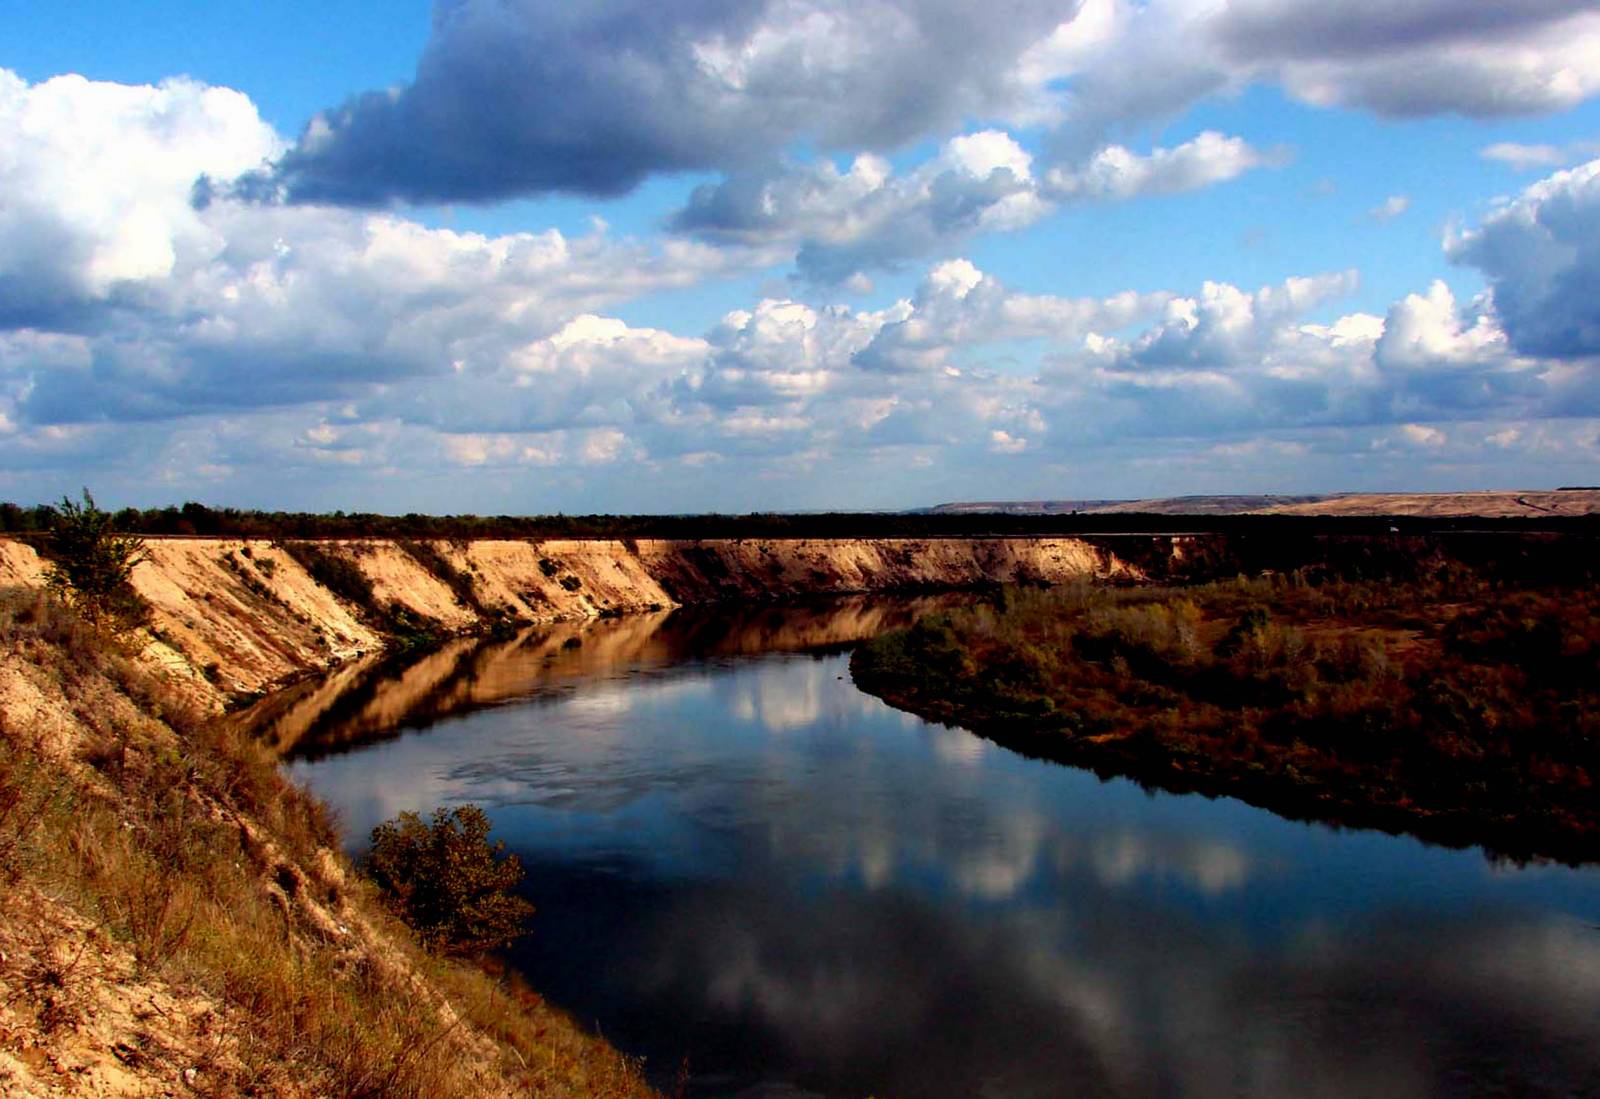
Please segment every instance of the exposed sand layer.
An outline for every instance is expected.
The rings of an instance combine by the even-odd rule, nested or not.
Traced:
[[[372,604],[357,607],[318,583],[284,547],[265,540],[153,537],[132,581],[154,610],[142,660],[165,669],[199,702],[268,691],[311,673],[323,672],[384,648],[375,612],[401,608],[447,632],[467,632],[496,617],[529,623],[579,620],[713,601],[766,601],[804,596],[947,589],[993,582],[1059,582],[1076,578],[1130,575],[1134,571],[1107,552],[1073,538],[944,539],[507,540],[425,543],[443,567],[391,540],[320,541],[319,550],[353,564],[372,586]],[[0,539],[0,584],[41,584],[46,567],[26,543]],[[458,598],[462,577],[470,578],[470,598]]]
[[[1449,493],[1348,493],[1290,496],[1258,495],[1192,496],[1130,500],[1064,500],[949,503],[933,509],[936,514],[994,513],[1051,515],[1072,514],[1129,514],[1204,515],[1278,514],[1345,516],[1401,515],[1438,518],[1457,517],[1507,518],[1547,515],[1568,516],[1600,514],[1600,489],[1578,488],[1566,490],[1492,491]]]
[[[1307,503],[1280,504],[1261,509],[1262,514],[1340,515],[1401,515],[1431,517],[1472,517],[1499,518],[1550,515],[1570,516],[1600,514],[1600,490],[1583,489],[1560,491],[1363,494],[1345,494]]]

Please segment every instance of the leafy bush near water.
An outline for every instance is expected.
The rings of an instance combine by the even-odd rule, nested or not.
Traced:
[[[466,954],[501,948],[520,935],[533,906],[513,893],[525,874],[516,855],[505,854],[503,843],[489,843],[490,822],[483,810],[471,804],[453,809],[437,808],[427,824],[414,812],[406,812],[374,829],[366,868],[402,917],[433,948],[447,954]]]

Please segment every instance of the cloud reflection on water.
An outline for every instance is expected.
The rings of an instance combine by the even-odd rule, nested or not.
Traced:
[[[776,656],[667,666],[643,655],[507,704],[460,714],[429,731],[294,765],[360,829],[397,810],[470,799],[492,804],[497,830],[529,864],[539,916],[517,958],[540,989],[670,1075],[687,1052],[700,1080],[694,1095],[1097,1096],[1428,1096],[1488,1091],[1600,1093],[1594,1050],[1600,1042],[1600,882],[1592,871],[1484,872],[1480,855],[1426,847],[1412,840],[1291,823],[1231,801],[1164,795],[1018,756],[962,732],[911,720],[852,689],[841,656]]]

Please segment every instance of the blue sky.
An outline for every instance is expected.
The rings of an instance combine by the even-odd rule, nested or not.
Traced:
[[[442,0],[438,3],[11,5],[0,71],[0,498],[45,501],[86,483],[109,503],[454,511],[663,511],[906,507],[963,499],[1554,486],[1600,478],[1600,12],[1577,0],[1319,0],[862,0],[617,0],[556,6],[525,0]]]

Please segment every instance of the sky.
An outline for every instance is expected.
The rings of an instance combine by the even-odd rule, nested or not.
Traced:
[[[628,0],[512,0],[52,3],[12,0],[0,49],[0,500],[47,502],[87,485],[102,504],[502,513],[900,509],[963,500],[1552,487],[1600,483],[1600,9],[1590,0]]]

